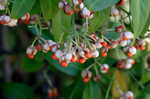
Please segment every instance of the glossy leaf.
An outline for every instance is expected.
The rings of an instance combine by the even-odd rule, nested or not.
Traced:
[[[53,35],[55,40],[58,41],[61,39],[62,41],[65,40],[66,36],[70,33],[68,32],[71,32],[72,27],[71,20],[71,16],[68,16],[63,13],[65,12],[59,11],[55,17],[54,19],[53,17],[52,24],[52,35]]]
[[[146,70],[145,70],[142,77],[141,82],[142,84],[143,82],[143,84],[148,82],[149,80],[150,82],[150,71]]]
[[[112,6],[116,4],[119,0],[84,0],[85,4],[91,9],[95,11],[99,11]]]
[[[112,57],[118,60],[125,59],[127,58],[123,51],[117,48],[116,48],[112,50],[111,51],[110,53],[111,57]]]
[[[34,59],[30,59],[25,56],[26,57],[23,57],[21,64],[22,64],[21,67],[25,72],[36,72],[42,68],[44,63],[43,60],[43,58],[41,54],[39,52],[35,57]]]
[[[69,99],[78,99],[82,97],[83,91],[85,85],[81,80],[81,78],[79,82],[75,82],[75,84],[76,84],[71,93]]]
[[[83,99],[101,99],[101,95],[99,94],[101,94],[99,86],[95,83],[91,82],[90,83],[89,82],[84,90],[83,95]]]
[[[31,10],[31,15],[37,14],[41,14],[41,11],[40,2],[41,1],[37,0],[36,1],[34,5]]]
[[[12,17],[17,19],[18,18],[22,17],[22,15],[23,17],[25,13],[30,12],[33,6],[36,1],[37,0],[14,0],[12,9],[11,14]]]
[[[132,26],[135,36],[138,37],[140,34],[141,36],[141,34],[144,30],[145,29],[145,25],[146,25],[150,15],[150,10],[149,6],[150,4],[150,0],[130,0],[130,5],[131,9],[130,7],[131,11],[132,21],[133,25]]]
[[[58,10],[58,4],[59,0],[43,0],[45,1],[41,0],[40,0],[40,4],[43,15],[45,18],[45,19],[49,19],[53,18],[56,14]]]
[[[94,18],[93,18],[90,20],[89,21],[90,25],[89,23],[89,32],[91,32],[89,33],[94,32],[99,28],[106,22],[108,21],[110,13],[110,9],[109,8],[101,11],[99,11],[94,14]]]
[[[37,99],[34,94],[32,89],[28,86],[24,84],[14,83],[3,83],[5,84],[1,84],[4,94],[4,95],[6,98],[7,99]]]
[[[103,35],[108,39],[113,40],[118,40],[120,36],[121,35],[117,32],[108,32]]]

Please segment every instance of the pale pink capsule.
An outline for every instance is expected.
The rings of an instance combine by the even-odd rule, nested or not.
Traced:
[[[108,64],[102,64],[101,69],[102,74],[103,73],[107,73],[109,71],[109,67]]]

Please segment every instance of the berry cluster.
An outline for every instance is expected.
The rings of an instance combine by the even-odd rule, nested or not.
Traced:
[[[129,91],[125,93],[118,98],[119,99],[134,99],[134,95],[133,92]]]
[[[135,60],[134,60],[130,58],[129,59],[125,59],[118,61],[117,66],[117,68],[124,69],[128,69],[132,68],[133,64],[135,64]]]
[[[60,9],[64,9],[63,10],[67,15],[71,15],[75,13],[79,13],[79,15],[83,18],[93,18],[93,15],[94,13],[88,9],[88,8],[84,6],[84,4],[82,0],[72,0],[72,3],[74,4],[70,5],[69,6],[69,2],[68,4],[66,0],[61,0],[63,1],[60,1],[58,6],[59,6]]]
[[[81,75],[82,79],[82,81],[86,83],[90,81],[92,77],[92,72],[88,70],[91,68],[89,68],[87,69],[82,71]],[[104,74],[108,72],[109,72],[109,65],[107,64],[98,64],[99,68],[99,71],[100,69],[101,73],[105,73]],[[101,78],[99,74],[95,74],[97,75],[93,76],[93,80],[96,81],[100,80],[100,78]],[[96,65],[96,64],[95,63],[95,65]]]
[[[137,49],[142,50],[144,50],[146,45],[144,40],[138,40],[135,45],[131,45],[131,43],[134,37],[132,33],[127,31],[122,31],[124,26],[121,25],[116,27],[116,32],[117,30],[119,34],[120,32],[120,36],[118,40],[109,40],[105,38],[100,38],[95,34],[97,33],[92,33],[92,34],[83,38],[81,37],[79,37],[79,41],[76,40],[78,39],[72,38],[72,41],[66,42],[61,46],[55,42],[51,40],[44,40],[44,43],[40,45],[32,46],[29,47],[26,52],[29,58],[33,59],[37,52],[41,50],[46,53],[49,51],[53,52],[52,58],[59,61],[60,63],[63,67],[67,67],[69,63],[76,62],[81,63],[81,64],[85,63],[87,59],[92,58],[98,57],[100,54],[101,51],[101,56],[105,57],[106,55],[107,57],[107,52],[111,49],[118,47],[123,47],[123,51],[127,54],[128,57],[131,57],[136,54],[137,50]],[[121,68],[129,68],[132,63],[129,66],[129,62],[127,65],[119,66]]]
[[[29,24],[33,21],[35,21],[35,19],[33,20],[30,19],[32,18],[29,13],[26,13],[25,15],[18,19],[14,19],[7,15],[1,15],[0,18],[0,24],[5,25],[12,27],[16,26],[18,24]]]

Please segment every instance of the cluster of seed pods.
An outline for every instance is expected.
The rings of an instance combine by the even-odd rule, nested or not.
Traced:
[[[128,69],[133,68],[131,67],[135,64],[135,60],[130,58],[126,59],[123,59],[119,61],[118,60],[117,67],[117,68],[124,69]]]
[[[68,63],[74,63],[74,62],[83,64],[84,63],[89,59],[91,58],[95,58],[99,56],[105,57],[107,56],[107,52],[111,49],[119,47],[123,50],[128,57],[127,59],[119,60],[116,67],[122,69],[130,69],[135,63],[136,62],[132,59],[132,55],[133,56],[136,54],[137,50],[145,50],[145,46],[146,44],[144,40],[137,39],[137,41],[134,37],[133,33],[129,31],[126,30],[124,25],[120,25],[116,27],[115,28],[115,32],[119,33],[120,37],[116,40],[110,40],[106,38],[101,38],[97,36],[97,33],[93,33],[86,37],[89,41],[88,40],[88,44],[84,42],[84,40],[77,42],[76,41],[73,37],[72,39],[74,40],[65,43],[61,45],[51,40],[44,40],[44,43],[35,45],[30,45],[32,46],[28,47],[26,52],[28,57],[31,59],[33,59],[38,51],[42,51],[45,53],[49,52],[50,51],[53,53],[51,57],[53,59],[58,61],[62,67],[66,67],[70,64]],[[79,13],[81,17],[86,18],[92,18],[93,16],[93,12],[89,11],[84,5],[82,0],[72,0],[73,5],[69,5],[65,0],[63,0],[59,2],[59,8],[63,9],[64,11],[67,15],[71,15],[75,13]],[[86,69],[87,70],[83,70],[83,72],[81,74],[82,77],[84,82],[88,82],[90,81],[92,77],[92,73],[91,71]],[[99,66],[100,68],[101,73],[107,73],[109,70],[109,65],[107,64],[102,64]],[[119,16],[120,14],[119,10],[116,8],[112,8],[111,16]],[[20,19],[27,23],[25,24],[29,23],[30,18],[28,17],[30,16],[26,15]],[[124,2],[125,4],[125,0],[120,0],[120,1],[117,5],[117,6],[121,6]],[[99,79],[100,79],[100,75],[98,75],[92,78],[95,80],[95,81]],[[136,41],[135,44],[131,43],[135,40]],[[126,98],[129,99],[131,98]]]
[[[85,40],[78,42],[76,42],[76,40],[71,41],[73,42],[67,42],[62,45],[64,46],[61,46],[55,42],[51,40],[49,40],[45,41],[45,43],[41,45],[44,52],[48,52],[49,51],[53,52],[52,58],[59,61],[60,63],[63,67],[67,67],[69,63],[76,62],[81,63],[81,64],[86,62],[87,59],[92,58],[98,57],[100,54],[101,52],[101,56],[105,57],[106,55],[107,57],[107,52],[111,49],[115,48],[119,46],[122,47],[123,51],[125,52],[128,57],[131,57],[135,55],[137,51],[137,49],[142,50],[146,49],[145,48],[145,41],[143,40],[138,40],[135,45],[131,45],[132,41],[132,40],[134,37],[132,33],[128,31],[123,31],[121,30],[123,26],[118,26],[117,28],[116,26],[116,31],[119,31],[120,35],[120,37],[118,40],[110,41],[104,39],[106,38],[100,38],[95,34],[97,33],[92,33],[92,34],[86,37],[87,39],[88,37],[89,41],[88,45],[83,42]],[[39,49],[38,47],[38,49],[35,47],[32,46],[28,48],[27,53],[30,58],[34,58],[34,56]],[[129,63],[127,67],[129,68]],[[132,65],[132,62],[131,63]]]
[[[32,18],[29,13],[26,13],[25,15],[18,19],[14,19],[7,15],[1,15],[0,18],[0,24],[12,27],[16,26],[18,24],[30,24],[32,20],[30,19]]]
[[[90,70],[86,69],[81,72],[82,81],[86,83],[88,82],[93,78],[94,81],[99,81],[101,77],[99,74],[96,74],[94,77],[93,74]],[[101,73],[105,74],[105,73],[109,72],[109,65],[107,64],[101,64],[97,65],[99,66],[99,71],[100,69]]]
[[[58,6],[59,6],[60,9],[64,9],[62,10],[66,13],[64,14],[71,15],[75,13],[79,13],[79,15],[83,18],[90,18],[88,19],[93,18],[93,15],[94,13],[88,9],[88,8],[84,6],[84,4],[82,0],[72,0],[72,5],[71,5],[65,0],[61,0],[63,1],[60,1]]]

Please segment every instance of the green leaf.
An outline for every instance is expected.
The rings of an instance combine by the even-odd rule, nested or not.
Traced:
[[[148,29],[150,25],[150,13],[146,23],[142,32],[144,34]]]
[[[36,72],[42,68],[44,64],[42,54],[38,53],[35,57],[34,59],[30,59],[26,57],[23,57],[22,61],[21,62],[22,66],[21,64],[21,67],[25,72]]]
[[[142,90],[140,90],[138,96],[137,95],[136,99],[150,99],[150,85],[148,85]]]
[[[41,12],[40,1],[38,0],[36,0],[36,2],[31,10],[31,15],[37,14],[41,14]]]
[[[121,35],[117,32],[108,32],[103,35],[108,39],[113,40],[118,40],[120,36]]]
[[[116,48],[112,50],[111,49],[110,56],[118,60],[126,59],[127,58],[123,51],[117,48]]]
[[[110,13],[110,9],[109,8],[104,10],[103,10],[95,13],[94,18],[89,21],[90,25],[89,23],[89,30],[90,34],[91,32],[95,32],[100,26],[101,28],[101,24],[102,25],[107,21],[108,21]]]
[[[150,71],[146,70],[143,72],[142,78],[140,82],[143,83],[143,84],[148,82],[149,80],[150,82]]]
[[[114,75],[115,77],[114,82],[113,80],[112,91],[112,96],[113,98],[117,98],[122,95],[121,91],[124,92],[128,91],[128,83],[129,79],[128,81],[128,76],[124,73],[120,71],[116,70]]]
[[[11,10],[11,15],[12,17],[17,19],[23,16],[24,16],[25,13],[30,12],[30,10],[31,10],[33,6],[36,1],[37,0],[15,0],[13,3],[12,12]]]
[[[37,99],[34,94],[32,89],[28,86],[24,84],[14,83],[3,83],[5,84],[1,84],[2,90],[3,88],[4,95],[6,98],[7,99]]]
[[[61,39],[61,40],[65,40],[65,38],[69,33],[70,32],[71,32],[72,27],[71,20],[71,16],[69,16],[65,15],[63,11],[59,11],[55,17],[55,18],[52,19],[52,35],[53,35],[55,40],[58,41]]]
[[[41,0],[40,0],[40,4],[43,15],[45,19],[49,19],[53,18],[56,14],[58,10],[58,4],[59,0],[43,0],[45,1]]]
[[[89,84],[88,82],[88,84],[84,90],[83,95],[83,99],[101,99],[101,94],[99,86],[98,87],[97,83],[90,82]]]
[[[142,29],[145,29],[145,26],[147,22],[150,15],[150,9],[149,4],[150,6],[150,0],[130,0],[130,5],[131,9],[130,7],[131,11],[132,21],[133,26],[132,24],[133,28],[132,26],[135,36],[138,37],[144,30]]]
[[[68,75],[73,76],[77,75],[79,73],[80,69],[80,65],[76,63],[70,63],[68,67],[62,67],[57,60],[53,60],[51,57],[52,53],[48,52],[50,53],[48,53],[44,55],[46,59],[47,59],[50,64],[50,66],[53,66],[60,71]]]
[[[112,6],[116,4],[119,0],[84,0],[85,4],[91,9],[95,11],[99,11]]]
[[[75,81],[75,85],[76,84],[71,93],[69,99],[80,99],[82,97],[83,91],[85,85],[81,80],[80,78],[80,82],[79,80],[77,84]],[[72,86],[71,85],[71,87],[72,87]]]

